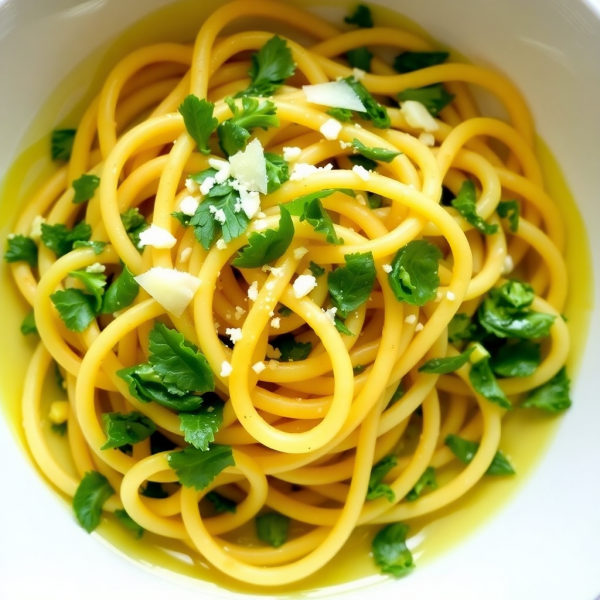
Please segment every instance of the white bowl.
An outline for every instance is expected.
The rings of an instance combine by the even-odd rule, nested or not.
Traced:
[[[371,582],[379,598],[489,600],[592,600],[600,595],[600,422],[597,376],[600,352],[600,311],[594,310],[586,348],[572,391],[574,406],[563,418],[556,435],[535,471],[493,516],[434,560],[427,561],[402,581]],[[600,175],[597,147],[600,136],[600,0],[421,0],[417,2],[375,1],[408,16],[441,42],[460,51],[474,62],[493,66],[508,74],[523,92],[532,109],[538,131],[557,157],[588,229],[595,273],[600,266]],[[156,598],[198,599],[199,591],[169,580],[168,574],[135,567],[95,535],[90,536],[76,526],[67,505],[47,487],[25,455],[8,421],[0,418],[0,454],[2,461],[0,508],[0,597],[10,600],[50,597],[99,599],[139,597],[150,600]],[[4,173],[19,152],[35,140],[24,137],[36,114],[49,130],[85,94],[103,53],[96,50],[143,16],[167,4],[170,0],[0,0],[0,174]],[[71,98],[45,104],[57,84],[83,59],[87,59]],[[180,25],[190,32],[191,22],[164,22],[162,31],[152,33],[153,41],[170,36]],[[1,239],[5,239],[14,210],[5,204],[0,208]],[[20,373],[8,369],[3,359],[0,374],[18,389]],[[227,591],[206,587],[200,595],[205,599],[232,597]],[[340,598],[361,598],[368,592],[337,589]],[[10,315],[1,315],[2,329],[16,326]],[[600,277],[592,283],[595,297],[600,293]],[[323,12],[340,16],[340,4]],[[11,350],[3,343],[2,356],[6,357]]]

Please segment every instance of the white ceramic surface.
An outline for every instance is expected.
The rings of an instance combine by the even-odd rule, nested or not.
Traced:
[[[372,590],[381,598],[468,600],[593,600],[600,595],[600,405],[596,375],[600,364],[600,311],[594,311],[587,349],[573,393],[575,405],[565,416],[550,449],[535,472],[500,511],[464,541],[457,540],[455,548],[402,581],[383,583]],[[476,63],[493,65],[510,74],[532,106],[538,129],[558,158],[590,232],[595,274],[594,297],[600,293],[600,219],[598,145],[600,138],[600,1],[594,0],[391,0],[384,3],[416,21],[439,40],[461,51]],[[103,544],[98,536],[89,536],[75,525],[67,507],[47,488],[21,452],[4,418],[0,418],[0,599],[9,600],[40,598],[84,598],[92,600],[143,598],[208,599],[230,595],[220,591],[198,593],[134,566]],[[14,159],[23,133],[51,90],[86,54],[146,13],[169,2],[165,0],[0,0],[0,176]],[[339,596],[347,599],[366,597],[365,591]]]

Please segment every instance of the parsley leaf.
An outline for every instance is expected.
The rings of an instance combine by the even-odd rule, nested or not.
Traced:
[[[520,340],[515,343],[510,344],[506,344],[493,354],[490,360],[490,365],[495,373],[504,377],[527,377],[535,372],[541,361],[541,356],[540,345],[527,340]]]
[[[305,220],[313,227],[316,232],[325,234],[327,243],[338,245],[343,244],[343,239],[338,237],[331,217],[318,198],[316,198],[304,205],[304,211],[300,218],[301,222]]]
[[[91,273],[84,270],[79,270],[77,271],[73,271],[69,273],[70,276],[80,281],[95,299],[95,304],[94,309],[97,314],[102,306],[102,297],[104,293],[104,287],[106,284],[106,276],[102,273]]]
[[[288,163],[280,156],[274,153],[270,153],[266,152],[264,155],[266,163],[267,181],[267,193],[270,194],[279,189],[287,180],[288,182],[290,176]]]
[[[419,88],[408,88],[399,93],[397,97],[400,102],[410,100],[417,101],[425,106],[432,116],[437,116],[439,112],[453,101],[454,95],[447,92],[442,83],[439,83]]]
[[[570,397],[570,381],[567,375],[565,367],[562,367],[554,377],[544,384],[530,391],[525,401],[520,406],[524,408],[537,408],[551,412],[560,412],[569,408],[572,404]]]
[[[491,369],[489,357],[486,357],[472,364],[469,374],[470,381],[476,391],[489,400],[508,410],[512,410],[512,405],[499,385]]]
[[[217,129],[219,144],[226,156],[230,156],[245,148],[251,130],[257,127],[265,129],[269,127],[278,127],[280,122],[276,114],[276,106],[273,102],[266,100],[259,100],[255,98],[243,97],[241,110],[232,98],[224,99],[234,116],[220,124]]]
[[[464,219],[484,235],[490,235],[495,234],[498,230],[497,224],[489,224],[477,213],[476,202],[476,194],[473,182],[469,180],[465,180],[460,189],[456,198],[451,201],[451,205],[455,208]]]
[[[438,269],[438,261],[443,256],[438,247],[425,240],[413,240],[399,250],[392,263],[392,270],[388,275],[389,284],[397,299],[416,306],[421,306],[436,298],[439,284]]]
[[[288,211],[284,205],[280,205],[280,219],[278,229],[268,229],[263,232],[253,232],[248,237],[249,245],[240,249],[238,257],[232,261],[233,266],[241,268],[258,268],[277,259],[285,253],[289,246],[293,238],[294,232],[294,227],[292,219]]]
[[[145,488],[142,489],[140,493],[145,497],[161,499],[167,498],[169,495],[162,487],[160,483],[152,481],[148,481]]]
[[[339,121],[344,122],[348,122],[352,121],[353,115],[352,110],[334,107],[327,110],[326,113],[334,118]]]
[[[389,485],[383,483],[383,480],[390,470],[391,471],[397,464],[396,456],[391,455],[386,456],[373,467],[370,476],[366,498],[368,500],[373,500],[385,496],[389,502],[394,502],[396,497],[394,492]]]
[[[73,144],[76,133],[76,129],[63,129],[59,130],[53,130],[51,138],[51,154],[52,160],[57,161],[57,160],[66,161],[70,159]]]
[[[124,527],[129,530],[133,533],[136,539],[139,539],[143,536],[144,530],[138,523],[133,520],[125,510],[121,509],[114,510],[114,514]]]
[[[51,431],[54,433],[63,437],[66,435],[68,427],[68,423],[66,420],[65,422],[58,424],[51,423]]]
[[[354,24],[361,28],[372,28],[374,24],[370,10],[368,6],[361,4],[359,4],[353,14],[344,18],[344,22],[350,24]]]
[[[450,357],[436,358],[429,360],[419,368],[419,372],[438,374],[447,374],[457,370],[467,363],[471,355],[476,348],[473,346],[457,356]]]
[[[215,491],[211,491],[204,497],[208,500],[213,504],[214,508],[216,514],[221,514],[225,512],[235,513],[237,505],[234,501],[222,495]]]
[[[312,261],[310,261],[309,268],[312,274],[315,278],[317,278],[321,276],[325,273],[325,269],[321,267]]]
[[[499,288],[492,288],[478,309],[479,322],[486,331],[502,338],[536,339],[548,336],[551,327],[555,319],[553,315],[530,310],[529,305],[533,299],[533,292],[530,287],[519,282],[508,282]]]
[[[337,268],[328,274],[328,288],[334,304],[338,309],[338,314],[345,318],[351,312],[367,301],[372,291],[376,276],[375,266],[372,252],[365,253],[345,254],[346,266]]]
[[[321,199],[331,195],[337,190],[333,189],[324,189],[313,193],[298,197],[292,201],[286,204],[286,207],[292,215],[300,217],[305,213],[307,205],[316,199]]]
[[[180,429],[184,434],[184,440],[196,448],[203,451],[208,451],[210,443],[214,442],[214,437],[222,423],[223,403],[219,400],[214,402],[204,402],[202,406],[194,412],[188,413],[180,413]]]
[[[183,393],[171,387],[166,386],[151,365],[147,364],[142,364],[119,370],[116,374],[124,380],[129,386],[129,391],[132,396],[140,401],[145,403],[153,401],[167,408],[177,411],[192,411],[197,409],[202,403],[202,397],[190,394]]]
[[[371,61],[374,55],[365,47],[360,47],[347,51],[346,57],[351,67],[359,69],[366,72],[369,72],[371,67]]]
[[[336,330],[345,335],[349,336],[354,337],[354,333],[346,326],[344,320],[343,320],[339,317],[336,315],[334,318],[334,325],[336,329]]]
[[[369,159],[389,163],[396,157],[401,154],[401,152],[388,150],[388,149],[376,147],[367,147],[355,137],[352,142],[353,147],[363,156]]]
[[[412,554],[406,545],[406,537],[409,527],[403,523],[394,523],[385,527],[377,533],[373,540],[372,545],[373,556],[376,564],[380,567],[383,573],[388,573],[396,577],[402,577],[406,575],[414,569],[414,562]]]
[[[296,341],[294,334],[288,333],[278,336],[270,342],[273,348],[278,349],[281,353],[280,361],[285,362],[304,360],[308,358],[312,349],[312,345],[309,341],[305,343]]]
[[[463,463],[468,464],[472,461],[479,448],[479,443],[464,439],[454,434],[449,434],[445,439],[444,444],[448,446],[455,456]],[[514,469],[504,454],[498,449],[493,459],[485,474],[490,475],[511,475],[515,474]]]
[[[429,488],[434,490],[438,487],[435,474],[435,469],[432,467],[427,467],[413,488],[407,493],[406,500],[410,502],[417,500],[421,495],[425,488]]]
[[[357,165],[361,166],[368,171],[373,171],[378,167],[377,162],[373,160],[362,155],[351,155],[347,157],[353,165]]]
[[[72,503],[76,518],[81,526],[90,534],[96,528],[100,522],[103,505],[115,492],[105,476],[95,471],[90,471],[85,474],[76,491],[73,498]]]
[[[140,249],[139,243],[140,241],[139,235],[149,227],[149,226],[144,217],[139,211],[137,207],[135,208],[130,208],[124,213],[120,215],[125,230],[134,246],[138,249]]]
[[[61,223],[54,225],[50,225],[46,223],[41,223],[41,231],[42,229],[41,239],[44,244],[56,254],[57,258],[59,258],[73,250],[75,243],[79,241],[87,241],[90,239],[92,232],[91,226],[83,221],[80,222],[71,230]]]
[[[69,330],[77,332],[84,332],[94,319],[96,315],[95,307],[96,299],[78,289],[72,288],[58,291],[49,295],[61,318]]]
[[[508,218],[510,231],[514,233],[518,231],[520,212],[520,207],[517,200],[511,200],[509,201],[503,201],[498,204],[496,211],[501,218]]]
[[[376,209],[381,207],[382,205],[382,197],[379,195],[368,192],[367,195],[367,202],[370,209]]]
[[[257,516],[255,521],[257,537],[262,541],[274,547],[279,547],[285,543],[287,539],[290,519],[286,516],[276,512],[269,512]]]
[[[371,120],[376,128],[389,128],[391,124],[391,120],[385,107],[378,103],[363,84],[351,76],[344,79],[359,97],[366,111],[357,113],[364,119]]]
[[[180,482],[187,487],[192,487],[198,490],[205,489],[227,466],[235,466],[231,447],[222,445],[212,445],[205,451],[192,447],[188,447],[180,451],[169,453],[168,458],[169,466],[174,470]]]
[[[278,310],[277,312],[283,317],[287,317],[291,316],[292,312],[290,308],[284,305],[281,305]]]
[[[189,227],[192,216],[184,213],[182,212],[176,211],[171,213],[171,216],[179,221],[180,224],[185,228]]]
[[[393,68],[400,73],[407,73],[437,65],[446,61],[449,56],[449,52],[436,51],[420,52],[404,51],[395,58]]]
[[[128,444],[133,445],[146,439],[158,429],[153,421],[139,412],[134,411],[124,414],[116,412],[104,413],[102,416],[103,423],[106,431],[107,440],[101,448],[103,450],[121,447]]]
[[[133,275],[126,265],[124,265],[121,274],[113,281],[104,294],[101,310],[101,314],[110,314],[124,309],[132,304],[139,292],[139,285],[135,280]]]
[[[20,328],[22,335],[38,334],[38,332],[35,321],[35,315],[32,309],[25,317],[22,322]]]
[[[190,392],[194,391],[201,394],[208,391],[213,391],[215,386],[213,373],[204,355],[192,344],[186,340],[183,335],[174,329],[167,328],[164,324],[157,322],[149,335],[149,361],[156,373],[161,377],[163,382],[172,393]]]
[[[208,142],[211,135],[216,130],[219,123],[217,119],[213,116],[214,104],[204,99],[200,100],[196,95],[190,94],[184,100],[178,109],[183,118],[186,129],[191,137],[196,143],[200,152],[206,155],[211,153],[210,147]]]
[[[263,97],[270,96],[284,83],[286,79],[295,73],[295,65],[291,51],[287,45],[286,41],[278,36],[274,36],[256,53],[251,56],[252,64],[249,74],[252,84],[245,90],[237,94],[237,97],[248,96],[259,96]]]
[[[22,261],[27,262],[31,267],[36,267],[38,263],[38,249],[36,244],[31,238],[21,235],[15,235],[7,239],[8,248],[4,256],[6,261],[10,263]]]
[[[86,241],[78,240],[73,243],[73,249],[86,248],[91,248],[96,255],[101,254],[104,250],[107,244],[106,242],[98,241]]]
[[[459,313],[455,314],[448,325],[448,341],[454,343],[463,340],[471,340],[475,334],[477,328],[467,313]]]
[[[403,386],[402,381],[400,381],[389,402],[387,408],[391,407],[391,406],[397,402],[405,395],[405,391]]]
[[[100,178],[94,175],[84,174],[77,180],[73,181],[72,185],[75,191],[74,199],[71,201],[75,204],[81,204],[93,198],[94,194],[100,183]]]

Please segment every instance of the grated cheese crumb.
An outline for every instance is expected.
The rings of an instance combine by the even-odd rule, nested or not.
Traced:
[[[265,370],[266,366],[265,366],[264,362],[260,361],[258,362],[252,366],[252,368],[256,374],[260,374],[261,372]]]
[[[447,291],[446,293],[446,297],[449,301],[453,301],[456,299],[455,294],[451,291]]]
[[[283,267],[279,267],[279,268],[274,267],[272,268],[271,269],[271,274],[275,277],[277,278],[282,276],[284,270]]]
[[[188,216],[193,216],[195,213],[199,205],[199,201],[193,196],[189,195],[184,197],[180,204],[179,208],[182,213]]]
[[[339,143],[342,150],[348,149],[348,148],[352,147],[352,143],[350,142],[346,142],[342,140],[340,140]]]
[[[304,275],[304,274],[297,277],[293,284],[293,291],[296,298],[301,298],[305,296],[311,292],[317,285],[316,278],[312,275]]]
[[[335,119],[330,118],[320,127],[320,131],[324,137],[328,140],[332,141],[337,139],[343,127],[341,123]]]
[[[287,162],[295,162],[299,157],[301,155],[302,149],[298,147],[283,147],[283,159]]]
[[[281,358],[281,352],[279,348],[274,348],[272,345],[268,344],[267,347],[267,357],[277,359]]]
[[[422,323],[418,323],[415,328],[415,332],[419,332],[419,331],[423,330],[424,327]]]
[[[217,209],[214,205],[210,205],[209,208],[209,212],[213,215],[215,220],[222,224],[226,223],[226,217],[225,213],[223,209]],[[140,238],[141,236],[143,234],[140,234]]]
[[[231,374],[233,369],[232,368],[231,364],[227,361],[223,361],[221,367],[220,377],[227,377]]]
[[[335,316],[337,311],[337,307],[333,307],[331,308],[326,310],[322,309],[326,317],[330,320],[332,324],[335,324]]]
[[[393,269],[391,265],[389,264],[384,264],[382,267],[383,271],[387,273],[391,273]]]
[[[219,238],[216,243],[216,248],[220,250],[224,250],[227,249],[227,244],[224,240],[223,238]]]
[[[187,190],[190,194],[197,194],[200,192],[200,188],[197,182],[191,178],[187,178],[185,182],[185,186]]]
[[[419,136],[418,138],[420,142],[429,147],[431,147],[435,146],[435,139],[433,135],[431,133],[427,132],[422,132]]]
[[[243,315],[246,314],[247,311],[241,307],[240,306],[236,306],[235,309],[235,314],[234,316],[235,320],[240,320]]]
[[[290,181],[300,181],[306,179],[315,173],[322,171],[328,171],[333,169],[333,165],[329,163],[323,167],[317,167],[313,165],[306,163],[296,163],[290,175]]]
[[[367,181],[369,180],[371,176],[369,172],[361,165],[354,165],[352,169],[352,171],[358,175],[363,181]]]
[[[207,177],[202,183],[200,186],[200,191],[202,195],[207,195],[214,186],[216,183],[216,181],[214,177]]]
[[[400,110],[406,121],[409,126],[418,129],[422,129],[426,132],[436,131],[439,127],[437,122],[422,103],[412,100],[408,100],[403,102]]]
[[[247,295],[250,300],[255,301],[257,300],[258,296],[258,283],[259,282],[255,281],[249,286],[248,290]]]
[[[278,368],[279,364],[280,363],[276,360],[272,359],[268,361],[270,362],[269,363],[268,367],[273,370]]]
[[[100,273],[104,273],[106,269],[106,267],[102,264],[98,262],[95,263],[91,265],[90,265],[85,269],[87,273],[97,274]]]
[[[405,323],[409,324],[413,324],[415,323],[417,319],[416,315],[412,314],[410,315],[408,315],[405,319]]]
[[[225,331],[226,335],[230,336],[230,341],[234,344],[238,342],[238,341],[242,339],[242,332],[241,328],[227,328]]]
[[[271,327],[278,329],[280,328],[280,319],[278,316],[277,318],[273,318],[271,321]]]

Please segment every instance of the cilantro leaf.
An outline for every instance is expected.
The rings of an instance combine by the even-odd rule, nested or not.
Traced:
[[[540,345],[527,340],[520,340],[512,344],[506,344],[493,354],[490,360],[490,365],[495,373],[504,377],[527,377],[535,372],[541,361],[541,356]]]
[[[278,336],[270,342],[273,348],[278,349],[281,353],[280,361],[285,362],[304,360],[308,358],[312,349],[312,345],[309,341],[305,343],[296,341],[294,334],[288,333]]]
[[[266,163],[267,181],[267,193],[270,194],[279,189],[287,180],[288,182],[290,176],[288,163],[280,156],[274,153],[270,153],[266,152],[264,155]]]
[[[285,543],[287,539],[290,521],[289,517],[276,512],[269,512],[257,516],[255,520],[257,537],[262,541],[274,547],[279,547]]]
[[[373,500],[382,497],[386,497],[388,501],[393,503],[396,497],[394,492],[389,485],[383,483],[383,480],[390,470],[391,471],[397,464],[397,460],[395,456],[391,455],[387,455],[383,459],[373,466],[370,476],[366,498],[368,500]]]
[[[114,510],[114,514],[124,527],[129,530],[133,533],[136,539],[139,539],[143,536],[144,530],[138,523],[133,520],[125,510],[121,509]]]
[[[378,128],[389,128],[391,124],[391,120],[385,107],[378,103],[363,84],[351,76],[344,79],[359,97],[366,111],[357,113],[363,118],[372,121],[374,126]]]
[[[103,450],[121,447],[128,444],[133,445],[146,439],[158,429],[153,421],[139,412],[134,411],[124,414],[116,412],[104,413],[102,416],[103,423],[106,431],[107,440],[101,448]]]
[[[432,467],[427,467],[413,488],[407,493],[406,500],[410,502],[417,500],[421,495],[425,488],[429,488],[434,490],[438,487],[435,474],[435,469]]]
[[[167,328],[164,324],[157,322],[149,335],[149,362],[157,374],[161,377],[163,382],[172,393],[174,388],[180,392],[194,392],[203,393],[209,391],[213,391],[215,386],[213,373],[204,355],[192,344],[186,340],[183,335],[174,329]]]
[[[446,61],[449,56],[449,52],[436,51],[420,52],[404,51],[395,58],[393,66],[396,71],[403,74],[426,68],[440,64]]]
[[[439,284],[438,267],[438,262],[442,255],[441,251],[436,246],[425,240],[413,240],[399,250],[392,263],[392,270],[388,275],[389,284],[397,299],[416,306],[421,306],[436,298]]]
[[[499,385],[492,371],[490,364],[489,357],[486,357],[472,364],[469,374],[470,381],[476,391],[489,400],[508,410],[512,410],[512,405]]]
[[[222,423],[223,403],[219,400],[214,402],[204,402],[201,407],[194,412],[188,413],[180,413],[180,429],[184,433],[184,440],[199,450],[208,451],[210,443],[214,442],[214,437]]]
[[[388,150],[388,149],[376,147],[367,147],[355,137],[352,142],[352,146],[363,156],[371,160],[389,163],[396,157],[401,154],[401,152]]]
[[[279,119],[276,115],[276,106],[272,101],[264,100],[259,100],[255,98],[243,97],[241,110],[232,98],[224,99],[234,116],[220,124],[217,129],[219,144],[226,156],[230,156],[245,148],[251,130],[257,127],[265,129],[269,127],[278,127],[280,123]]]
[[[338,245],[343,244],[343,239],[338,237],[331,217],[318,198],[316,198],[304,205],[304,211],[300,218],[301,222],[306,220],[314,229],[317,233],[321,233],[325,234],[327,243]]]
[[[325,273],[325,269],[321,267],[312,261],[310,261],[309,268],[312,274],[315,278],[317,278],[321,276]]]
[[[22,322],[20,328],[22,335],[38,334],[37,327],[35,321],[35,315],[32,309],[25,317]]]
[[[196,143],[200,152],[206,155],[211,153],[209,143],[209,138],[216,129],[219,123],[217,119],[213,116],[214,104],[204,99],[201,100],[193,94],[189,94],[184,100],[178,109],[183,118],[186,129],[191,137]]]
[[[133,275],[125,264],[121,273],[111,284],[105,292],[103,299],[101,310],[101,314],[110,314],[122,310],[131,305],[136,298],[139,292],[139,285],[135,280]]]
[[[79,241],[89,241],[92,231],[91,226],[83,221],[77,224],[72,230],[67,228],[64,224],[60,223],[55,225],[50,225],[46,223],[41,223],[41,231],[42,229],[41,239],[44,244],[56,254],[57,258],[59,258],[73,250],[75,243]]]
[[[348,122],[352,121],[353,115],[352,110],[334,107],[327,110],[326,113],[334,118],[339,121],[344,122]]]
[[[454,434],[449,434],[445,439],[445,444],[461,462],[468,464],[472,461],[479,448],[479,443],[464,439]],[[490,475],[511,475],[515,474],[514,469],[504,454],[498,449],[493,459],[485,474]]]
[[[567,375],[566,368],[562,367],[554,377],[544,384],[530,391],[526,399],[520,406],[524,408],[536,408],[552,412],[560,412],[569,408],[572,404],[570,397],[570,381]]]
[[[222,445],[212,445],[205,451],[192,447],[188,447],[180,451],[169,453],[168,458],[169,466],[175,471],[180,483],[186,487],[192,487],[198,490],[204,489],[227,467],[235,465],[231,447]]]
[[[96,299],[78,289],[72,288],[58,291],[49,295],[61,318],[69,330],[77,332],[84,332],[94,319],[96,315],[95,307]]]
[[[105,476],[95,471],[90,471],[85,474],[76,491],[73,498],[72,503],[76,518],[81,526],[90,534],[96,528],[100,522],[103,505],[115,492]]]
[[[497,214],[502,218],[508,218],[510,231],[514,233],[518,231],[520,212],[520,207],[517,200],[511,200],[509,201],[503,201],[499,203],[496,209]]]
[[[280,219],[278,229],[268,229],[263,232],[253,232],[248,237],[249,245],[240,249],[239,254],[232,262],[235,267],[244,268],[258,268],[277,259],[285,253],[293,239],[294,233],[294,227],[292,219],[288,211],[284,205],[280,205]]]
[[[448,341],[454,343],[463,340],[468,340],[472,339],[476,331],[476,325],[472,323],[471,318],[465,313],[459,313],[454,315],[448,326]]]
[[[308,204],[316,199],[321,199],[329,196],[335,192],[335,189],[324,189],[316,192],[295,198],[294,200],[286,204],[286,207],[292,215],[300,217],[305,213],[306,207]]]
[[[53,161],[68,161],[70,158],[73,144],[76,133],[76,129],[63,129],[59,130],[53,130],[51,138],[51,156]]]
[[[437,116],[439,112],[453,101],[454,95],[447,92],[442,83],[439,83],[419,88],[408,88],[399,93],[397,97],[400,102],[410,100],[417,101],[425,106],[432,116]]]
[[[144,217],[139,211],[137,207],[135,208],[130,208],[124,213],[120,215],[125,230],[134,246],[138,249],[140,249],[139,243],[140,241],[139,235],[149,227],[149,226]]]
[[[369,72],[371,68],[371,61],[374,55],[365,47],[360,47],[347,51],[346,57],[351,67],[359,69],[366,72]]]
[[[456,198],[451,201],[451,204],[465,220],[479,231],[485,235],[490,235],[495,234],[498,230],[497,224],[489,224],[477,213],[476,202],[476,194],[473,182],[469,180],[465,180],[460,189]]]
[[[73,244],[73,249],[86,248],[91,248],[96,255],[101,254],[104,250],[107,244],[106,242],[98,241],[88,241],[76,240]]]
[[[450,357],[436,358],[429,360],[419,368],[419,372],[439,374],[447,374],[457,370],[467,363],[471,355],[476,348],[473,346],[457,356]]]
[[[339,317],[336,315],[334,318],[334,325],[336,329],[336,330],[345,335],[349,336],[354,337],[354,333],[346,326],[344,320],[343,320]]]
[[[502,338],[536,339],[548,336],[555,317],[551,314],[534,311],[528,308],[533,298],[533,292],[529,291],[531,287],[517,282],[508,282],[499,288],[492,288],[478,309],[479,322],[486,331]]]
[[[84,270],[79,270],[77,271],[73,271],[69,273],[70,276],[80,281],[95,299],[95,304],[94,309],[97,314],[102,306],[102,297],[104,293],[104,287],[106,284],[106,276],[102,273],[91,273]]]
[[[274,36],[256,53],[251,56],[252,64],[249,74],[252,84],[245,90],[237,94],[237,97],[248,96],[271,96],[284,82],[295,73],[295,65],[291,51],[287,45],[286,41],[278,36]]]
[[[412,554],[406,545],[406,537],[409,527],[403,523],[394,523],[385,527],[377,533],[373,540],[372,545],[373,556],[376,564],[380,567],[383,573],[388,573],[396,577],[402,577],[411,572],[414,568],[414,562]]]
[[[100,183],[100,178],[94,175],[86,174],[73,181],[72,185],[75,191],[74,199],[71,201],[75,204],[81,204],[93,198],[94,194]]]
[[[237,504],[232,500],[222,495],[215,491],[211,491],[204,497],[208,500],[213,504],[216,514],[221,514],[225,512],[234,513],[236,512]]]
[[[147,403],[153,401],[172,410],[179,411],[195,411],[202,403],[203,397],[179,392],[171,386],[166,386],[151,365],[147,364],[142,364],[120,370],[115,373],[128,384],[130,394],[139,401]]]
[[[372,252],[363,253],[345,254],[346,266],[337,268],[328,274],[328,288],[334,304],[338,309],[338,314],[345,318],[351,312],[367,301],[372,291],[376,276],[375,266]]]
[[[31,238],[21,235],[15,235],[7,239],[8,248],[4,256],[6,261],[10,263],[22,261],[27,262],[31,267],[36,267],[38,263],[38,249],[36,244]]]
[[[359,4],[353,14],[344,18],[344,22],[350,24],[354,24],[361,28],[372,28],[374,24],[373,21],[370,9],[367,5]]]

